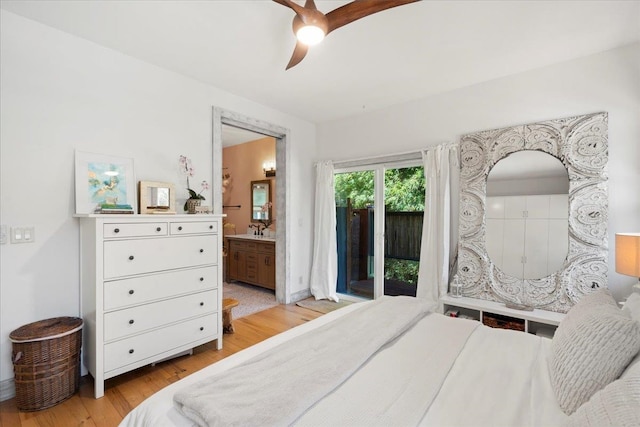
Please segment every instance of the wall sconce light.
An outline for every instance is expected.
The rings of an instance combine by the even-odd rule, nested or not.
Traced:
[[[276,175],[276,167],[275,162],[272,161],[268,161],[263,163],[263,170],[266,177],[275,177]]]

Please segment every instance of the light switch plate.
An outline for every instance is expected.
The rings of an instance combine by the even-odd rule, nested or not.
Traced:
[[[35,238],[35,227],[31,226],[32,227],[26,227],[23,226],[19,227],[11,227],[11,231],[10,235],[11,243],[15,244],[20,243],[30,243],[34,242]]]
[[[11,243],[15,244],[16,243],[23,243],[23,231],[22,227],[11,227],[10,230],[11,234],[10,235]]]

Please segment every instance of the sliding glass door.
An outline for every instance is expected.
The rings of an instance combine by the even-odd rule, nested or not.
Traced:
[[[389,165],[382,164],[346,170],[337,170],[335,176],[338,260],[338,293],[369,299],[377,298],[381,295],[415,295],[416,288],[424,206],[424,175],[422,165],[413,164]]]

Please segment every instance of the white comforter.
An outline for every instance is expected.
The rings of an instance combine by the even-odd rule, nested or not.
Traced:
[[[550,340],[519,332],[491,329],[473,321],[450,318],[436,314],[427,316],[394,342],[381,350],[358,371],[334,391],[319,402],[296,421],[296,425],[307,426],[329,425],[334,426],[402,426],[561,426],[567,418],[557,404],[548,378],[546,361]],[[212,365],[160,391],[141,404],[124,419],[121,426],[192,426],[192,422],[180,415],[173,405],[173,396],[179,390],[204,378],[229,369],[279,344],[327,323],[351,311],[358,309],[363,304],[353,304],[272,338]]]

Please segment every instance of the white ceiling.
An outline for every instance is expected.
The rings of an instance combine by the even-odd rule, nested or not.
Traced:
[[[640,40],[640,1],[423,1],[380,12],[332,32],[323,43],[313,48],[297,67],[284,71],[295,43],[291,28],[293,11],[283,6],[267,0],[168,1],[57,1],[1,1],[2,8],[244,97],[313,122],[319,123],[397,104],[489,80],[610,49]],[[318,8],[325,13],[347,2],[318,0]]]
[[[265,135],[264,135],[240,128],[224,124],[222,126],[222,147],[228,147],[233,146],[260,139],[265,138]]]

